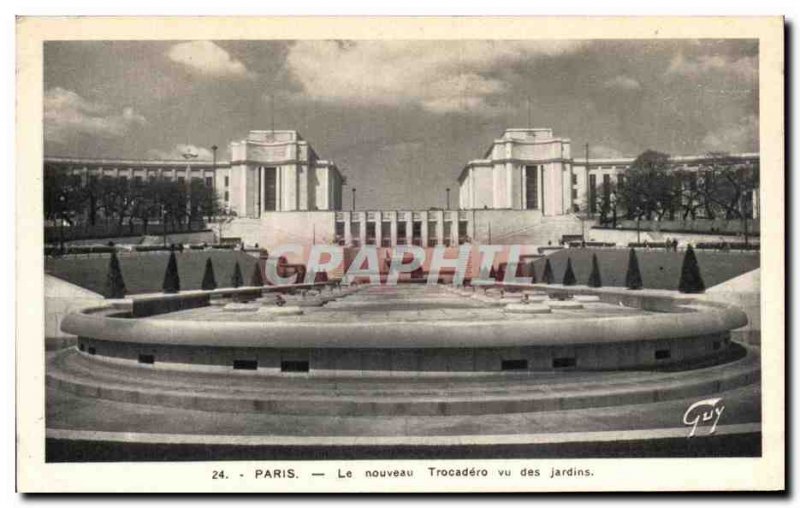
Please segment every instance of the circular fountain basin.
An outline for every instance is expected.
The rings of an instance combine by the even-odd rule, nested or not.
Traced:
[[[444,375],[525,373],[537,371],[647,369],[684,364],[724,354],[729,345],[729,331],[747,324],[746,314],[735,308],[684,298],[606,290],[596,295],[599,301],[549,300],[545,304],[513,302],[480,294],[468,299],[437,286],[403,285],[394,287],[364,286],[321,307],[308,307],[231,303],[224,307],[206,306],[135,319],[118,308],[100,307],[68,315],[61,324],[64,332],[77,335],[79,352],[92,358],[146,364],[146,368],[219,369],[234,371],[247,370],[266,375],[343,375]]]

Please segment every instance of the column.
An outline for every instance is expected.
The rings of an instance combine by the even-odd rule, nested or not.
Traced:
[[[397,246],[397,239],[398,227],[397,229],[398,214],[396,211],[392,218],[391,223],[391,241],[390,243],[392,247]]]
[[[366,245],[366,222],[367,224],[366,217],[366,211],[357,215],[358,221],[360,225],[359,230],[359,235],[360,245],[362,246]]]
[[[436,227],[437,245],[444,245],[444,212],[436,212]]]
[[[422,247],[425,248],[428,246],[428,228],[429,212],[425,211],[426,212],[421,212],[421,239]]]
[[[345,246],[352,246],[351,220],[351,216],[350,212],[343,212],[344,228],[344,238]]]
[[[380,248],[382,239],[382,212],[377,211],[374,213],[375,223],[375,245]]]

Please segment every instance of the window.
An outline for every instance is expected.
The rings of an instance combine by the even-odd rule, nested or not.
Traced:
[[[404,221],[399,221],[397,224],[397,245],[405,245],[407,242],[407,223]]]
[[[446,246],[450,246],[451,244],[452,228],[452,222],[450,221],[446,221],[443,223],[444,233],[444,245]]]
[[[229,176],[225,176],[224,179],[224,186],[227,187],[229,186]]]
[[[277,210],[277,207],[276,168],[264,168],[264,178],[263,182],[264,198],[264,204],[263,209],[266,211],[273,211]]]
[[[576,358],[572,357],[560,357],[558,358],[554,358],[552,362],[553,368],[561,368],[576,367]]]
[[[572,185],[577,185],[578,183],[577,174],[572,173]]]
[[[257,370],[258,366],[257,360],[247,359],[241,359],[237,360],[233,360],[233,370]]]
[[[382,221],[381,226],[381,246],[386,247],[391,247],[391,221]]]
[[[205,177],[205,185],[210,188],[213,187],[213,177],[208,176],[210,177]]]
[[[589,177],[589,208],[591,214],[596,212],[596,190],[597,183],[595,174],[591,174]]]
[[[605,200],[606,198],[607,200],[610,195],[610,175],[608,174],[604,174],[603,177],[603,193]]]
[[[139,354],[138,357],[138,363],[147,364],[154,364],[154,355],[150,354]]]
[[[525,209],[539,209],[538,196],[538,166],[525,166]]]
[[[528,370],[528,359],[514,359],[512,360],[501,360],[501,370],[505,371],[510,370]]]
[[[224,199],[227,203],[229,200],[229,191],[227,190],[225,191],[224,192]]]
[[[437,242],[437,222],[433,221],[428,221],[428,247],[432,247],[436,246]]]
[[[309,362],[301,360],[287,360],[281,362],[281,372],[309,372]]]
[[[360,245],[360,222],[351,222],[350,229],[351,229],[352,245]]]
[[[366,243],[369,245],[375,245],[376,241],[376,226],[375,222],[366,222]]]
[[[422,246],[422,223],[419,221],[412,221],[412,241],[413,245]]]
[[[335,231],[336,241],[338,245],[344,245],[345,237],[345,222],[336,222],[335,227]]]
[[[459,245],[467,242],[468,236],[468,222],[463,220],[458,222],[458,237]]]
[[[655,353],[655,359],[657,360],[661,360],[670,359],[671,357],[671,351],[668,349],[664,349],[660,350],[656,350]]]

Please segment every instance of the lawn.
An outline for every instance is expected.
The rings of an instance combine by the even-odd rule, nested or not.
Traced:
[[[578,285],[586,285],[590,274],[592,253],[597,254],[603,286],[624,286],[629,254],[629,249],[588,249],[566,249],[558,251],[548,256],[552,268],[556,283],[561,283],[568,257],[571,261]],[[707,288],[716,285],[759,267],[760,261],[758,253],[726,252],[709,252],[695,251],[702,277]],[[640,270],[645,288],[676,290],[679,284],[680,272],[684,252],[669,252],[662,250],[636,249]],[[539,259],[534,264],[537,281],[541,282],[545,259]]]
[[[200,289],[206,260],[210,258],[213,264],[216,281],[219,287],[229,286],[235,262],[239,262],[245,283],[249,281],[256,261],[254,257],[239,251],[186,251],[176,254],[179,275],[182,289]],[[45,258],[45,271],[49,274],[90,290],[104,295],[110,255],[88,257]],[[119,254],[119,261],[128,294],[160,292],[169,256],[166,252],[151,253]]]

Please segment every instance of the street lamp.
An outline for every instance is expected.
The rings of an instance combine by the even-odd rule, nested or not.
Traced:
[[[450,208],[450,187],[446,188],[446,209],[449,210]]]
[[[352,210],[355,211],[356,207],[356,189],[354,186],[352,189]]]

